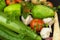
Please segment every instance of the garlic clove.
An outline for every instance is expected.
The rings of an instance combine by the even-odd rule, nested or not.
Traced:
[[[46,38],[48,38],[49,37],[51,32],[50,28],[43,28],[40,33],[43,39]]]
[[[21,18],[24,24],[27,25],[33,20],[32,16],[30,15],[29,14],[25,20],[23,16]]]

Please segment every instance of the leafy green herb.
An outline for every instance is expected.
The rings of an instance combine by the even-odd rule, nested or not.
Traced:
[[[5,0],[0,0],[0,11],[3,11],[4,7],[6,7]]]
[[[49,26],[49,25],[47,23],[42,26],[47,27]]]
[[[27,2],[25,3],[27,8],[30,9],[32,9],[34,5],[35,4],[29,3],[31,2]]]
[[[23,13],[22,16],[26,19],[30,13]]]
[[[36,32],[36,25],[34,25],[34,32]]]
[[[22,2],[26,5],[24,6],[22,6],[22,16],[26,19],[29,14],[31,13],[30,10],[32,10],[32,9],[34,5],[35,4],[33,4],[29,2]],[[26,11],[27,9],[27,13]],[[26,8],[25,9],[25,7],[26,7]],[[28,10],[29,10],[29,11],[28,12]]]
[[[60,9],[60,5],[59,4],[58,9]]]

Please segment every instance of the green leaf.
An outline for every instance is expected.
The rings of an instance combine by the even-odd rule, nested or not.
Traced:
[[[59,4],[58,9],[60,9],[60,5]]]
[[[48,27],[49,25],[47,23],[42,26],[44,27]]]
[[[26,19],[30,13],[23,13],[22,16]]]
[[[5,1],[6,0],[0,0],[0,11],[3,11],[6,6]]]
[[[26,2],[26,6],[28,9],[32,9],[34,5],[35,4],[29,3],[31,2]]]

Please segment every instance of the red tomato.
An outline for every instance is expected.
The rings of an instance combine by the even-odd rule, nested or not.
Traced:
[[[47,6],[53,7],[53,6],[52,2],[49,2],[49,0]]]
[[[38,19],[33,19],[30,24],[30,25],[32,29],[37,31],[37,32],[41,31],[41,30],[43,27],[44,22],[42,20]]]
[[[15,2],[21,3],[23,1],[21,0],[15,0]]]
[[[16,3],[15,2],[15,0],[6,0],[6,4],[8,5]]]

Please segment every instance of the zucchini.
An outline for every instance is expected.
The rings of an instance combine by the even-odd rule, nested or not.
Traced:
[[[9,23],[7,23],[7,18],[3,17],[5,16],[0,15],[0,25],[2,25],[7,28],[20,34],[20,38],[21,36],[23,40],[25,36],[30,37],[32,39],[37,40],[41,40],[41,37],[39,36],[31,30],[32,29],[22,23],[21,21],[9,21],[8,19]],[[22,37],[22,35],[23,35],[23,36]]]

